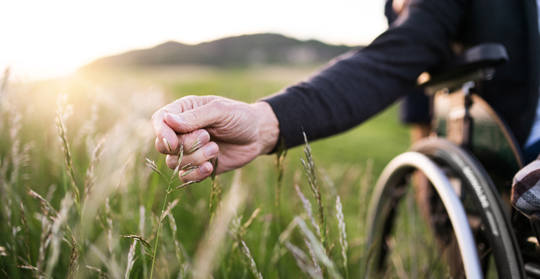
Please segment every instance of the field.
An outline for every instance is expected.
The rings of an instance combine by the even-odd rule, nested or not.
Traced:
[[[340,135],[310,143],[315,169],[304,170],[301,157],[310,165],[302,146],[289,150],[282,162],[277,155],[263,156],[242,169],[168,193],[167,189],[181,184],[164,164],[164,157],[153,148],[154,133],[149,120],[153,112],[167,103],[186,95],[220,95],[251,103],[310,74],[315,68],[291,68],[269,67],[249,69],[220,69],[196,66],[79,74],[48,81],[24,83],[8,78],[0,82],[0,255],[0,278],[210,278],[300,278],[307,277],[356,278],[364,274],[367,257],[365,242],[365,216],[372,188],[377,177],[386,163],[409,146],[408,131],[397,121],[397,107],[392,107],[361,126]],[[281,191],[278,200],[275,193],[279,187]]]

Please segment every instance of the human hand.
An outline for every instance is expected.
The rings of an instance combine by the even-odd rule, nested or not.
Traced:
[[[219,156],[217,174],[241,167],[255,159],[258,155],[270,152],[277,143],[279,132],[278,120],[269,104],[265,102],[258,102],[251,104],[216,96],[188,96],[177,100],[157,111],[152,117],[153,126],[157,136],[155,144],[158,151],[167,155],[166,162],[170,168],[189,166],[178,173],[183,182],[204,180],[213,172],[213,165],[208,161]],[[178,154],[183,143],[184,155],[181,162],[178,162]]]

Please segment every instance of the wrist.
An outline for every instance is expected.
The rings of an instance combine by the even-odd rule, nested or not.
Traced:
[[[255,109],[255,114],[257,117],[257,124],[259,133],[258,140],[260,148],[260,154],[267,154],[271,152],[277,144],[279,137],[280,132],[279,127],[279,123],[277,118],[271,106],[267,102],[263,101],[259,101],[250,105]]]

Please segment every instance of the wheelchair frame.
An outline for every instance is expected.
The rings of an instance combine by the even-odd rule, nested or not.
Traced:
[[[469,278],[483,278],[487,263],[478,255],[492,253],[499,278],[525,278],[529,276],[540,279],[540,269],[532,256],[523,256],[523,241],[517,241],[515,223],[510,222],[510,218],[524,220],[518,211],[508,206],[507,188],[495,184],[488,173],[469,149],[473,143],[471,141],[473,119],[471,109],[474,102],[482,102],[481,98],[472,95],[475,81],[492,78],[494,72],[493,67],[506,61],[507,56],[503,46],[496,44],[483,44],[471,49],[457,59],[450,69],[424,84],[427,93],[432,94],[448,95],[452,92],[459,92],[463,100],[463,109],[456,121],[443,123],[448,132],[447,139],[442,138],[428,139],[413,146],[411,151],[399,155],[389,163],[382,173],[376,185],[369,208],[367,249],[375,251],[371,267],[378,271],[385,270],[385,260],[390,248],[385,242],[386,236],[391,233],[398,202],[406,189],[411,174],[416,171],[422,172],[438,194],[450,221],[452,230],[457,241],[464,273]],[[514,173],[521,167],[522,161],[520,152],[512,143],[509,151],[517,158],[507,169]],[[481,226],[476,227],[470,224],[471,211],[481,222]],[[449,180],[450,176],[459,178],[461,187],[457,189]],[[511,134],[505,133],[506,140],[513,142]],[[497,124],[505,129],[503,122],[497,119]],[[531,231],[529,224],[523,226]],[[536,242],[534,249],[538,248],[538,242],[535,238]],[[524,264],[523,258],[527,258],[528,262]]]

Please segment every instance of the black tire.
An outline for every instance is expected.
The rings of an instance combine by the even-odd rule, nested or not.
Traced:
[[[489,177],[483,168],[468,152],[448,141],[443,139],[430,139],[419,142],[411,150],[427,156],[443,170],[448,178],[452,180],[455,191],[458,195],[469,220],[469,224],[474,236],[483,271],[486,278],[525,278],[521,256],[513,231],[502,203]],[[405,231],[400,227],[404,219],[410,219],[413,213],[409,210],[404,212],[403,204],[408,200],[405,193],[412,192],[408,186],[413,170],[403,177],[403,183],[390,191],[385,191],[379,201],[371,201],[376,204],[384,201],[391,210],[374,211],[370,217],[373,222],[383,222],[368,228],[370,236],[381,232],[374,231],[377,227],[382,228],[382,236],[378,237],[379,241],[368,243],[368,257],[373,260],[371,270],[376,274],[382,275],[389,270],[392,246],[388,244],[388,239],[397,239],[396,235]],[[417,227],[419,218],[429,227],[429,232],[423,232],[420,237],[431,238],[437,252],[444,255],[443,262],[447,271],[444,276],[459,277],[464,277],[463,268],[459,251],[448,215],[437,193],[429,183],[425,183],[423,187],[429,195],[411,197],[416,204],[420,203],[424,215],[416,219],[416,223],[411,227]],[[431,251],[426,258],[432,257],[438,264],[443,256],[433,256]],[[419,274],[418,277],[434,277],[430,266],[428,274]],[[424,248],[429,251],[428,241],[421,240],[426,244]],[[401,242],[394,245],[410,245]],[[406,230],[412,226],[405,225]],[[385,274],[393,278],[394,275]]]

